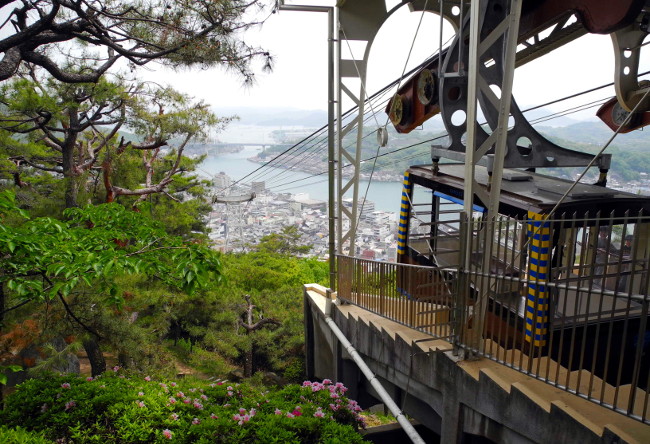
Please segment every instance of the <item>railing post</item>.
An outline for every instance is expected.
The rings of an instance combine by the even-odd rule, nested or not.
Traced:
[[[468,336],[467,325],[468,317],[467,306],[470,284],[467,267],[471,241],[467,241],[471,238],[467,231],[472,229],[469,225],[467,212],[462,211],[459,215],[460,226],[459,229],[459,261],[457,285],[457,290],[453,296],[454,300],[453,302],[454,322],[452,323],[453,347],[453,352],[456,356],[459,354],[460,348],[464,346],[465,341]]]
[[[385,284],[386,280],[385,275],[385,269],[386,265],[382,262],[380,265],[379,291],[379,311],[381,315],[385,315],[385,297],[386,299]]]
[[[642,356],[644,345],[646,327],[648,312],[648,301],[647,296],[644,299],[642,306],[642,310],[635,352],[634,367],[632,376],[629,400],[627,413],[631,415],[634,411],[634,407],[636,400],[637,387],[639,382],[639,378]]]

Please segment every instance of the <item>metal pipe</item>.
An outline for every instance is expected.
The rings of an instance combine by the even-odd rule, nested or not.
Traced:
[[[380,398],[395,417],[413,443],[420,444],[424,444],[425,442],[412,425],[378,380],[372,371],[363,360],[359,354],[338,327],[332,318],[326,312],[325,320],[332,331],[336,336],[340,342],[376,391]],[[330,309],[331,311],[331,300],[328,300]]]
[[[330,288],[336,291],[337,280],[336,271],[336,254],[335,231],[336,233],[335,214],[336,194],[335,181],[336,152],[334,138],[335,129],[334,125],[335,117],[335,81],[336,77],[335,66],[335,43],[336,37],[335,33],[334,8],[328,9],[328,30],[329,34],[328,45],[328,193],[329,201],[328,205],[329,255]]]
[[[335,66],[336,60],[335,56],[336,32],[335,28],[334,7],[315,6],[305,5],[287,5],[281,0],[279,7],[280,10],[307,12],[327,12],[328,16],[328,138],[328,214],[328,221],[329,239],[328,243],[329,259],[329,287],[336,292],[337,279],[336,278],[336,216],[335,212],[336,206],[335,167],[336,167],[335,132],[335,105],[336,101],[335,92],[335,83],[336,75]]]

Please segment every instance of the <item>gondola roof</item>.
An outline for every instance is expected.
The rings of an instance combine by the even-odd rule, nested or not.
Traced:
[[[562,200],[563,195],[574,185],[572,181],[518,169],[504,169],[499,208],[499,212],[513,217],[523,217],[529,212],[547,214],[554,209],[559,202],[554,218],[596,216],[599,211],[601,217],[624,217],[626,213],[630,216],[637,216],[641,210],[643,215],[650,215],[650,196],[644,196],[591,184],[579,183],[570,191],[566,198]],[[440,164],[438,173],[434,174],[432,165],[419,165],[410,167],[409,171],[412,182],[457,199],[463,199],[465,166],[461,164]],[[475,176],[478,186],[487,191],[488,175],[487,167],[476,165]],[[485,206],[476,197],[474,205]]]

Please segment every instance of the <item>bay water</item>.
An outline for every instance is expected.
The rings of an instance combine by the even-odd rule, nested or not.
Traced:
[[[245,146],[242,151],[209,156],[200,166],[200,170],[203,174],[211,177],[221,172],[227,174],[234,182],[241,180],[245,184],[249,184],[254,181],[264,181],[267,189],[275,193],[283,192],[295,194],[300,193],[308,193],[311,199],[328,201],[328,193],[327,172],[316,176],[312,173],[276,168],[249,161],[248,158],[255,157],[262,149],[258,146]],[[368,187],[368,181],[360,181],[359,194],[360,198],[365,195],[367,187],[367,200],[374,202],[376,210],[387,211],[399,213],[402,187],[401,182],[382,182],[372,181]]]

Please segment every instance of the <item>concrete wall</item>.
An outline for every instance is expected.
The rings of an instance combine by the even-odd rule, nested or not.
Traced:
[[[495,442],[500,443],[599,443],[650,442],[650,427],[584,400],[586,410],[582,414],[561,401],[572,395],[491,361],[482,363],[463,361],[454,356],[451,346],[443,341],[428,339],[420,333],[367,312],[367,317],[359,307],[345,306],[332,306],[331,316],[342,331],[404,412],[441,436],[441,443]],[[308,362],[307,366],[309,379],[330,379],[342,382],[349,388],[349,396],[366,408],[379,402],[377,396],[346,352],[341,350],[324,320],[325,312],[323,301],[324,296],[305,291],[305,321]],[[623,421],[623,426],[612,426],[609,419],[588,419],[592,407],[606,411],[599,418],[611,418]],[[531,391],[522,378],[531,379],[530,384],[541,384],[540,393],[548,392],[551,401]],[[631,434],[627,435],[620,430],[625,430]]]

